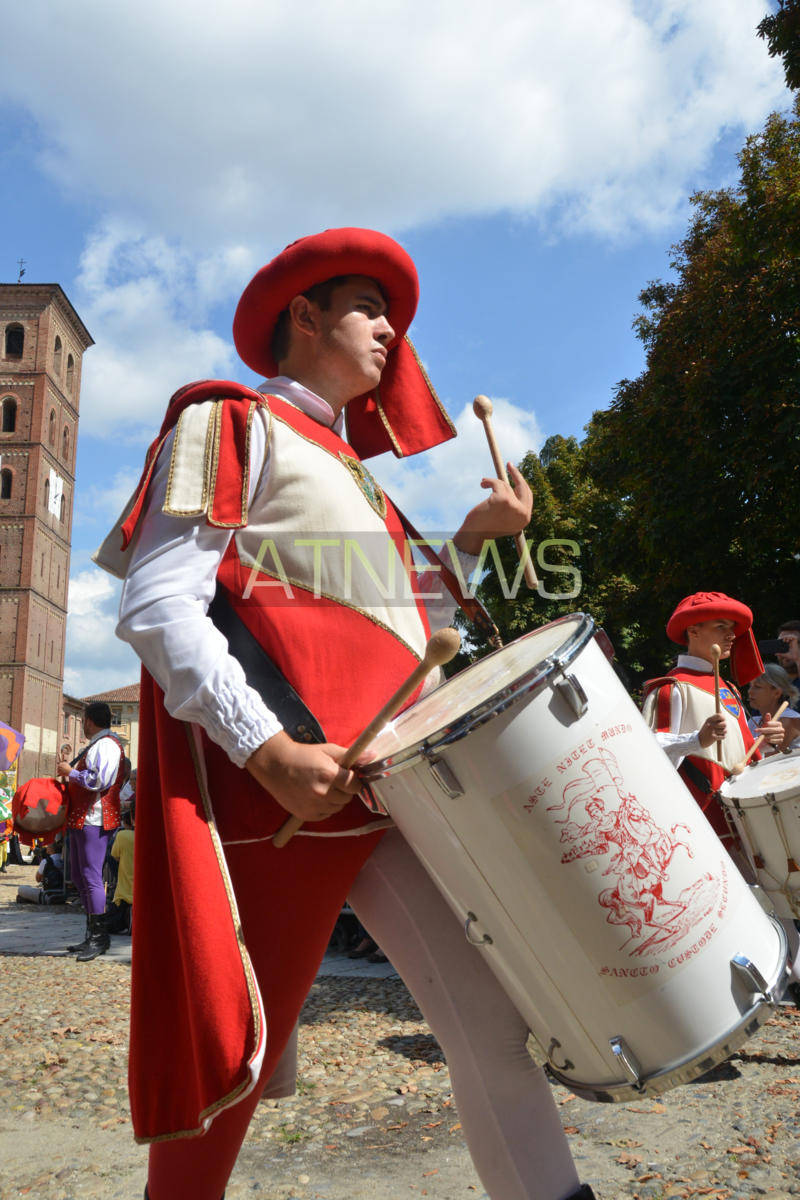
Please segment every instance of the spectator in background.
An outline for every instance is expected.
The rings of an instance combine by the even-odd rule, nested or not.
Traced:
[[[128,763],[129,772],[120,792],[121,809],[124,811],[135,799],[136,779],[136,769],[130,769],[130,762],[126,759]]]
[[[6,863],[8,855],[8,845],[13,831],[11,808],[0,794],[0,873],[6,873]]]
[[[794,681],[800,677],[800,620],[788,620],[781,624],[778,631],[778,638],[788,644],[788,651],[776,654],[778,662]]]
[[[800,712],[796,709],[800,700],[800,692],[785,669],[777,663],[767,663],[764,669],[764,673],[749,684],[748,695],[751,709],[756,710],[759,715],[749,717],[748,726],[755,736],[763,714],[776,712],[783,701],[788,700],[789,706],[781,715],[779,719],[785,730],[784,740],[775,747],[781,751],[788,751],[796,740],[800,737]]]
[[[134,867],[134,828],[135,802],[123,814],[123,828],[117,833],[110,853],[119,866],[113,902],[107,920],[108,933],[131,933]]]
[[[64,899],[64,862],[62,852],[62,842],[58,840],[45,848],[44,855],[36,871],[37,887],[25,884],[19,885],[16,899],[18,903],[28,902],[36,904],[61,903]]]
[[[118,862],[112,853],[115,840],[122,826],[121,824],[118,829],[113,831],[108,841],[103,867],[103,878],[105,882],[107,899],[106,910],[107,916],[111,911],[111,904],[115,894],[118,872]],[[126,790],[131,773],[131,763],[129,758],[123,755],[120,779],[120,814],[129,807],[132,796],[132,792]]]

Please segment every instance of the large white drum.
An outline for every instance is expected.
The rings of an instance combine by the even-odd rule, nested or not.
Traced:
[[[364,774],[423,863],[526,1021],[554,1075],[582,1097],[621,1102],[689,1081],[726,1057],[769,1017],[786,984],[786,938],[782,927],[765,914],[657,743],[598,645],[591,619],[578,613],[537,630],[464,670],[398,717],[375,740]]]
[[[751,866],[760,884],[767,893],[779,917],[800,920],[800,753],[787,756],[774,755],[747,767],[741,774],[726,781],[720,789],[720,798],[737,831]]]

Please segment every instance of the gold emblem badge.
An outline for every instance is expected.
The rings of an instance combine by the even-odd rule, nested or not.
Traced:
[[[378,483],[364,465],[358,460],[340,451],[339,458],[347,468],[372,508],[384,520],[387,513],[386,498]]]

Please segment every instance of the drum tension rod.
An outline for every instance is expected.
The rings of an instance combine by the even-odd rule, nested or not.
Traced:
[[[578,719],[588,711],[588,698],[582,686],[574,674],[565,674],[563,679],[553,685],[554,690],[573,712]]]
[[[421,753],[428,763],[431,774],[443,792],[451,799],[457,799],[465,794],[463,788],[454,772],[445,759],[430,747],[423,747]]]
[[[756,965],[745,954],[735,954],[731,960],[731,966],[735,973],[749,989],[751,993],[758,995],[767,1003],[774,1005],[775,1001],[764,977]]]
[[[641,1065],[623,1037],[615,1036],[610,1039],[610,1045],[613,1053],[630,1081],[638,1091],[644,1090]]]

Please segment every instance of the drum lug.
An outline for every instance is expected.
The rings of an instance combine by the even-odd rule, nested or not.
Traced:
[[[488,934],[484,934],[480,940],[476,940],[470,936],[470,926],[478,920],[477,915],[470,911],[467,915],[465,922],[464,928],[466,939],[472,946],[493,945],[493,939]]]
[[[572,710],[577,718],[581,717],[588,711],[588,698],[582,686],[574,674],[565,674],[563,680],[554,684],[554,689]]]
[[[430,749],[423,748],[422,753],[428,763],[430,771],[442,791],[450,798],[455,799],[464,795],[464,791],[454,772],[445,759]]]
[[[621,1036],[615,1036],[610,1039],[610,1045],[613,1053],[630,1081],[638,1091],[644,1087],[642,1081],[642,1069],[635,1055]]]
[[[731,965],[734,971],[744,982],[751,992],[761,996],[765,1002],[773,1004],[774,1000],[767,983],[757,966],[746,956],[742,954],[735,954],[731,960]]]
[[[562,1064],[558,1064],[553,1057],[554,1051],[561,1048],[561,1043],[554,1037],[552,1037],[547,1052],[547,1059],[550,1065],[556,1070],[561,1071],[574,1069],[574,1063],[566,1057]]]

